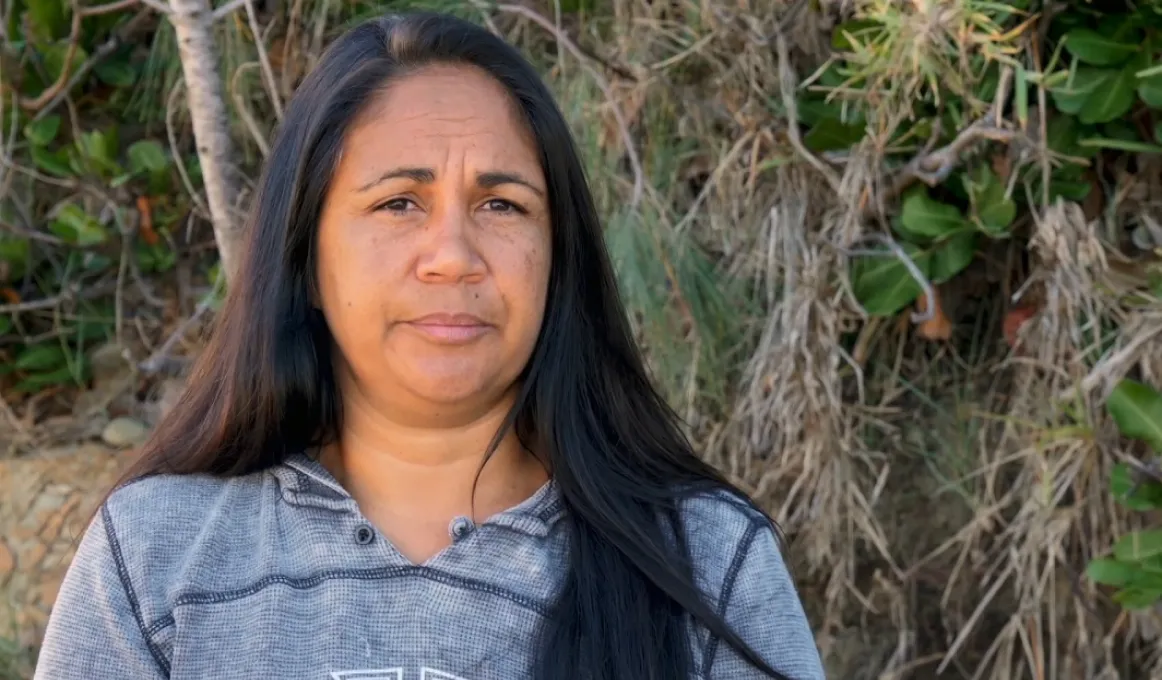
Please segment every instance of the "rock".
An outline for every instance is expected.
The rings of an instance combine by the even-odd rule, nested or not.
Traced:
[[[102,440],[109,445],[120,448],[129,448],[143,443],[150,433],[146,425],[132,418],[126,417],[120,417],[108,422],[102,433]]]
[[[92,442],[36,452],[20,458],[0,460],[0,489],[5,491],[0,510],[0,636],[21,647],[34,647],[39,643],[61,580],[98,503],[111,488],[130,459],[125,454]],[[0,677],[31,678],[31,672],[7,674],[9,660],[5,647],[0,644]]]
[[[94,386],[100,387],[113,381],[125,375],[130,372],[130,368],[122,353],[122,348],[115,343],[107,343],[96,348],[89,353],[89,360]]]

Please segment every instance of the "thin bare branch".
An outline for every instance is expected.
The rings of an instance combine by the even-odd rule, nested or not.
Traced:
[[[65,89],[69,79],[71,67],[79,45],[82,19],[84,15],[77,2],[73,0],[72,7],[72,18],[68,45],[57,80],[34,98],[22,98],[20,102],[22,107],[34,111],[41,109]]]
[[[166,112],[165,116],[167,135],[170,146],[171,154],[175,160],[175,166],[186,189],[198,210],[204,215],[208,217],[210,213],[201,195],[194,186],[183,163],[176,161],[182,157],[177,143],[176,128],[173,118],[177,108],[177,97],[184,88],[184,83],[180,78],[172,88],[167,98]]]
[[[263,158],[268,157],[270,150],[268,142],[252,112],[246,100],[239,91],[239,84],[240,76],[249,68],[257,67],[256,62],[249,62],[238,67],[230,80],[230,92],[239,116],[254,140]]]
[[[46,116],[65,100],[68,95],[89,73],[95,66],[115,52],[125,41],[148,17],[148,13],[140,13],[124,24],[92,53],[86,61],[79,66],[69,79],[66,85],[58,90],[54,95],[51,100],[39,109],[33,118],[34,122]]]
[[[91,299],[103,296],[113,291],[115,286],[109,282],[105,282],[82,287],[77,284],[73,284],[58,294],[48,298],[9,304],[0,305],[0,314],[5,314],[53,309],[67,302],[84,299]]]
[[[601,91],[611,109],[629,161],[634,178],[632,192],[629,204],[630,212],[634,211],[640,203],[644,191],[645,175],[627,120],[608,82],[602,74],[592,66],[591,61],[569,36],[549,19],[532,9],[521,5],[503,3],[492,6],[486,5],[478,0],[474,0],[475,5],[485,11],[494,10],[520,16],[530,20],[552,35],[556,41],[576,58],[585,72],[590,76]]]
[[[873,240],[886,247],[888,252],[877,250],[846,249],[845,254],[852,255],[880,257],[891,256],[897,258],[920,287],[928,302],[923,312],[913,312],[911,316],[912,322],[918,324],[931,320],[934,316],[936,305],[931,302],[936,299],[934,288],[912,259],[895,240],[886,234],[876,233],[870,233],[863,236],[863,240]]]
[[[795,93],[796,79],[790,64],[789,51],[784,37],[780,31],[775,34],[781,96],[787,116],[787,136],[797,153],[810,163],[825,179],[833,191],[839,192],[841,182],[838,173],[805,147],[801,139],[798,127],[797,105]]]
[[[986,140],[1007,143],[1012,143],[1021,136],[1017,131],[999,127],[990,121],[980,120],[961,131],[953,141],[937,150],[919,155],[907,164],[892,181],[885,198],[897,196],[918,180],[930,186],[935,186],[946,180],[959,165],[964,155],[970,146],[979,141]]]
[[[281,98],[270,61],[263,41],[262,32],[258,23],[252,0],[245,0],[245,6],[249,26],[254,38],[254,42],[258,55],[264,82],[267,88],[270,99],[275,111],[276,118],[281,121],[283,114],[283,108]]]
[[[231,0],[223,5],[213,10],[212,15],[212,20],[217,21],[222,19],[245,6],[247,0]]]

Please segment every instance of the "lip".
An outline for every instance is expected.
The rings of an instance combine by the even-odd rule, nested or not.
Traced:
[[[474,340],[484,335],[491,329],[491,325],[476,316],[469,314],[434,313],[411,320],[407,324],[431,340],[444,344],[463,344]]]

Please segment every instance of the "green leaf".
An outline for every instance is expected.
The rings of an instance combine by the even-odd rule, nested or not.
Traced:
[[[130,87],[137,81],[137,71],[127,58],[118,60],[100,61],[94,68],[94,72],[102,82],[115,87]]]
[[[12,237],[0,233],[0,261],[7,263],[10,277],[14,279],[23,275],[26,263],[29,257],[31,248],[29,239]]]
[[[73,174],[68,161],[68,154],[66,150],[62,149],[50,151],[44,147],[35,146],[30,149],[30,154],[35,165],[49,174],[61,177],[68,177]]]
[[[1137,127],[1128,120],[1124,119],[1116,119],[1100,126],[1102,137],[1114,140],[1134,142],[1141,141]]]
[[[1104,35],[1087,28],[1076,28],[1065,35],[1065,49],[1081,62],[1097,66],[1108,66],[1121,64],[1138,51],[1139,45],[1138,41],[1129,42],[1114,36]]]
[[[902,233],[907,236],[923,238],[939,238],[960,232],[966,227],[967,221],[956,206],[943,203],[929,197],[925,188],[920,186],[908,191],[903,201],[898,226]]]
[[[1082,105],[1078,115],[1080,121],[1088,124],[1109,122],[1126,114],[1134,104],[1134,86],[1136,85],[1133,67],[1127,67],[1108,78],[1100,89],[1091,93]]]
[[[1118,463],[1111,472],[1110,485],[1110,491],[1115,500],[1129,509],[1137,511],[1146,511],[1157,508],[1162,508],[1162,484],[1146,479],[1144,475],[1136,474],[1128,464]]]
[[[56,216],[49,226],[49,230],[71,244],[81,247],[85,247],[104,243],[108,237],[108,233],[98,220],[73,203],[68,203],[61,207]]]
[[[1089,157],[1097,154],[1095,149],[1082,147],[1078,143],[1082,128],[1074,116],[1059,113],[1051,118],[1047,125],[1047,134],[1046,141],[1048,148],[1059,154],[1076,157]]]
[[[12,322],[10,316],[0,316],[0,336],[7,334],[12,328]]]
[[[1162,529],[1132,531],[1120,537],[1114,547],[1114,555],[1119,561],[1128,562],[1139,562],[1162,554]]]
[[[83,253],[81,261],[81,267],[88,272],[98,272],[106,270],[113,264],[113,260],[108,256],[89,251]]]
[[[44,68],[48,76],[48,82],[53,84],[64,70],[69,51],[68,40],[61,40],[46,48],[43,53],[44,61]],[[88,58],[87,52],[82,47],[78,47],[73,52],[72,61],[69,67],[69,74],[74,74],[77,70]]]
[[[865,45],[870,40],[875,38],[883,29],[884,25],[880,22],[869,19],[852,19],[836,26],[832,33],[831,44],[832,48],[837,51],[852,51],[855,47],[850,39],[854,38],[856,42]]]
[[[1112,391],[1107,401],[1106,406],[1122,434],[1127,437],[1147,442],[1155,451],[1162,452],[1162,394],[1151,387],[1130,379],[1123,379]]]
[[[1087,565],[1086,573],[1089,579],[1100,584],[1118,587],[1122,587],[1131,583],[1139,570],[1135,565],[1126,563],[1111,559],[1095,559]]]
[[[856,259],[852,267],[852,287],[854,295],[868,313],[873,316],[891,316],[915,301],[922,291],[921,286],[909,272],[905,264],[886,250],[882,256],[867,256]],[[926,274],[928,259],[920,254],[919,249],[909,244],[901,244],[905,251],[916,263],[921,272]]]
[[[1083,147],[1124,151],[1134,153],[1162,153],[1162,145],[1155,144],[1138,140],[1129,140],[1113,138],[1105,138],[1096,137],[1079,140],[1079,145]]]
[[[1094,93],[1104,89],[1108,83],[1117,77],[1120,71],[1087,67],[1077,69],[1070,83],[1068,80],[1050,89],[1056,108],[1061,112],[1073,115],[1077,115]]]
[[[1079,202],[1084,200],[1093,189],[1093,184],[1089,182],[1077,180],[1078,181],[1065,180],[1061,181],[1052,181],[1050,188],[1050,199],[1055,200],[1058,196],[1067,200]]]
[[[974,260],[977,234],[969,230],[955,235],[939,243],[931,252],[929,279],[936,284],[941,284],[951,279],[967,267]]]
[[[51,370],[68,363],[66,357],[59,344],[42,344],[26,348],[16,356],[14,364],[17,370],[28,372]]]
[[[59,131],[62,120],[61,116],[54,114],[45,117],[37,121],[31,122],[24,129],[25,135],[31,144],[35,146],[45,146],[51,143],[56,137]]]
[[[130,170],[135,173],[148,172],[158,172],[166,170],[169,166],[169,159],[161,144],[154,140],[147,139],[136,142],[127,150]]]
[[[1154,138],[1156,142],[1162,143],[1162,120],[1155,124],[1154,132]]]
[[[1115,593],[1113,597],[1114,601],[1120,604],[1125,608],[1129,610],[1140,610],[1149,608],[1155,605],[1162,595],[1162,589],[1149,589],[1129,588]]]
[[[31,393],[40,391],[47,387],[69,383],[75,380],[74,372],[67,366],[63,366],[52,371],[30,375],[16,384],[13,388],[19,393]]]
[[[1016,216],[1017,208],[1015,201],[1006,196],[1006,187],[987,165],[980,165],[970,185],[970,194],[977,218],[984,231],[994,237],[1004,235]]]
[[[865,134],[865,126],[861,124],[847,124],[833,118],[824,118],[818,122],[804,135],[803,140],[808,149],[817,152],[831,151],[847,149],[862,139]]]
[[[31,0],[27,12],[33,34],[40,40],[45,42],[65,37],[69,30],[69,17],[67,0]]]
[[[105,132],[97,130],[93,130],[82,134],[78,142],[78,148],[87,159],[97,162],[103,166],[107,166],[115,161],[117,149],[116,131]]]
[[[1139,79],[1137,91],[1139,96],[1146,105],[1152,108],[1162,108],[1162,74]]]

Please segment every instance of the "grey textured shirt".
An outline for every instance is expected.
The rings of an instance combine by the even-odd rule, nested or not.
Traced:
[[[301,454],[268,471],[228,480],[197,476],[155,476],[124,486],[109,498],[83,537],[54,606],[36,671],[36,680],[99,680],[121,678],[331,680],[491,680],[529,677],[539,628],[563,579],[568,541],[557,487],[550,481],[530,499],[476,526],[465,517],[451,522],[452,545],[420,566],[408,562],[364,517],[351,497],[320,464]],[[726,496],[706,494],[689,500],[683,511],[698,582],[737,632],[782,673],[796,680],[823,679],[820,658],[797,594],[771,530],[756,513]],[[695,664],[699,677],[744,679],[761,677],[729,647],[701,628],[692,632]]]

